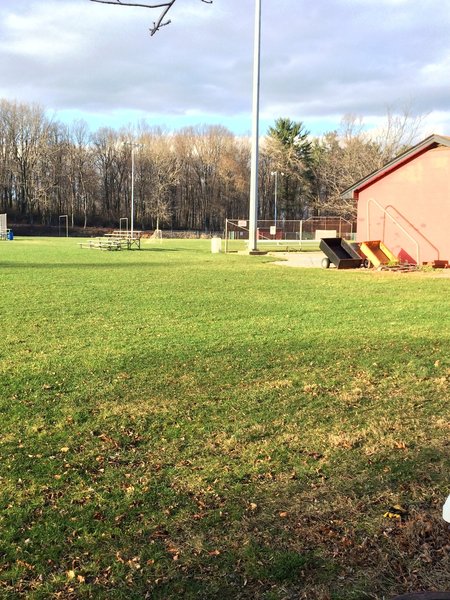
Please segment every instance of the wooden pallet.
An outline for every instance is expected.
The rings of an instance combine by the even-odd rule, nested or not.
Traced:
[[[379,271],[400,272],[400,273],[409,272],[413,272],[418,270],[418,266],[415,264],[404,263],[400,263],[395,265],[380,265],[378,268]]]

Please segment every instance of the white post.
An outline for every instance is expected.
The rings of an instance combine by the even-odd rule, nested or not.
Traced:
[[[260,78],[260,48],[261,26],[261,0],[255,0],[255,19],[254,42],[253,75],[253,96],[252,119],[252,142],[250,195],[249,218],[249,252],[257,251],[257,225],[258,203],[258,176],[259,154],[259,100]]]

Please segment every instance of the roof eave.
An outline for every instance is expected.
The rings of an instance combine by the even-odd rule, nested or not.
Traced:
[[[379,169],[374,171],[345,190],[341,193],[341,197],[345,199],[355,199],[360,189],[369,185],[370,183],[383,177],[393,170],[397,168],[402,164],[411,160],[418,155],[426,151],[433,146],[441,145],[450,147],[450,137],[442,136],[434,134],[426,138],[416,145],[402,153],[387,163]]]

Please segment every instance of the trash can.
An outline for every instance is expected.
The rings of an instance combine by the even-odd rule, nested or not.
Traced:
[[[218,237],[213,237],[211,240],[211,252],[214,253],[220,253],[222,248],[222,239]]]
[[[13,231],[11,230],[10,229],[7,233],[7,240],[13,240],[14,238]]]

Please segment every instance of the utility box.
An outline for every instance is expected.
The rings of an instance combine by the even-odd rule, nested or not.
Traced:
[[[213,237],[211,240],[211,252],[214,253],[220,253],[222,250],[222,239],[218,237]]]

